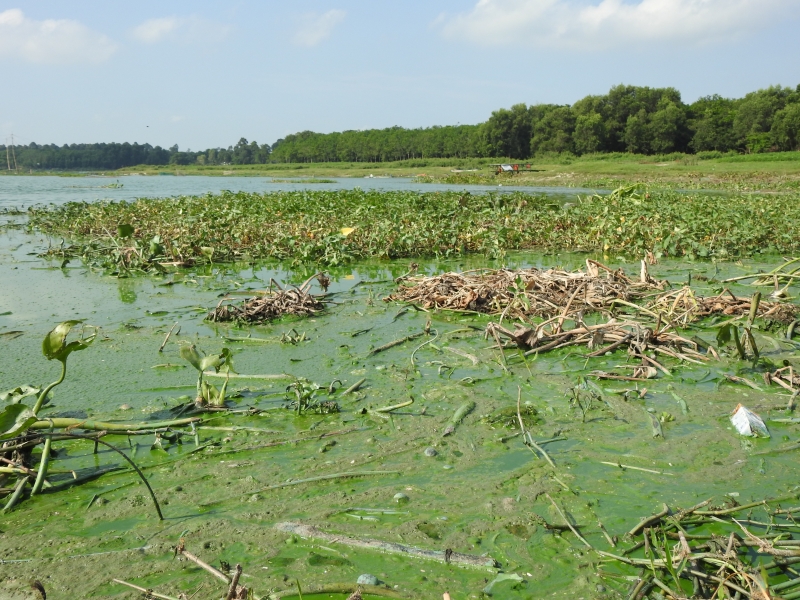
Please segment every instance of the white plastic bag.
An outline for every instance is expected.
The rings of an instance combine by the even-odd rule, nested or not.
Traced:
[[[739,434],[748,436],[759,437],[770,437],[770,434],[763,420],[755,413],[746,408],[742,404],[738,404],[733,413],[730,419]]]

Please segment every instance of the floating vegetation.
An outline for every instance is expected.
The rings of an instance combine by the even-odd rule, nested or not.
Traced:
[[[588,196],[569,203],[555,202],[546,196],[514,192],[500,194],[430,193],[358,190],[277,192],[264,194],[227,192],[199,196],[114,202],[74,203],[29,209],[29,227],[50,236],[58,236],[66,240],[44,253],[54,258],[81,258],[87,263],[114,273],[250,258],[273,258],[335,266],[363,258],[445,257],[474,252],[500,259],[510,250],[579,250],[641,257],[650,251],[656,256],[698,258],[748,256],[757,253],[791,253],[800,250],[797,226],[800,221],[800,203],[796,194],[754,196],[749,194],[718,195],[647,190],[640,186],[628,186],[607,195]]]
[[[329,279],[322,273],[318,273],[305,281],[301,286],[289,289],[285,289],[273,280],[270,287],[275,286],[277,290],[270,289],[252,298],[245,300],[240,304],[224,304],[224,300],[212,311],[208,314],[207,319],[216,322],[234,321],[248,323],[261,323],[273,320],[288,315],[303,317],[313,316],[325,309],[324,296],[317,296],[309,293],[312,280],[316,278],[326,289]],[[286,342],[297,343],[298,339],[287,337]]]
[[[674,598],[747,598],[758,599],[781,598],[792,599],[800,597],[800,578],[791,566],[800,560],[800,540],[793,537],[800,533],[800,528],[790,511],[772,509],[771,505],[798,498],[796,494],[739,505],[732,500],[727,505],[711,506],[711,498],[686,510],[672,510],[665,504],[662,510],[638,523],[625,537],[632,543],[628,548],[610,552],[595,550],[598,555],[607,561],[640,570],[632,584],[629,598],[658,597]],[[754,531],[765,527],[768,532],[757,535]],[[759,519],[757,512],[766,513]]]
[[[652,291],[663,289],[666,283],[653,281],[649,276],[644,265],[640,282],[632,280],[620,270],[613,271],[597,261],[587,260],[587,272],[572,272],[555,269],[542,270],[534,268],[515,270],[481,270],[462,273],[448,273],[431,277],[413,277],[406,279],[411,285],[401,287],[385,300],[412,303],[426,309],[439,309],[499,314],[512,319],[535,316],[548,318],[559,315],[564,318],[575,313],[586,313],[608,310],[616,301],[623,300],[627,302],[639,300]]]

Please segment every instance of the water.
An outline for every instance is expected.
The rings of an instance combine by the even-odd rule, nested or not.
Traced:
[[[769,421],[771,440],[745,440],[732,431],[727,416],[739,401],[768,418],[785,416],[786,395],[774,386],[758,391],[728,382],[725,373],[758,378],[748,364],[730,357],[703,366],[668,362],[674,376],[649,380],[646,398],[626,400],[615,391],[629,384],[599,382],[605,394],[582,421],[564,393],[590,369],[612,370],[627,361],[624,353],[588,360],[577,353],[557,352],[512,365],[508,376],[480,330],[490,320],[484,316],[408,311],[380,300],[394,289],[393,278],[407,271],[407,261],[363,262],[331,271],[334,306],[319,317],[239,328],[202,321],[225,291],[265,289],[270,279],[299,283],[310,274],[275,264],[203,266],[175,273],[120,279],[105,276],[74,261],[67,265],[35,257],[48,240],[13,227],[0,230],[0,391],[25,383],[40,384],[56,378],[59,368],[41,355],[41,337],[58,322],[79,317],[104,329],[93,346],[70,357],[67,380],[56,389],[46,416],[134,421],[168,417],[168,409],[194,395],[195,373],[180,357],[176,340],[195,343],[207,353],[230,348],[240,374],[290,373],[326,386],[336,378],[346,387],[366,377],[362,390],[340,401],[342,413],[301,417],[271,409],[283,395],[287,381],[231,381],[234,402],[263,409],[262,414],[210,418],[205,427],[247,427],[272,432],[201,430],[201,443],[216,441],[219,445],[192,456],[192,439],[153,448],[154,436],[109,438],[143,466],[163,506],[166,522],[155,520],[148,495],[129,472],[115,473],[65,491],[27,499],[1,524],[0,559],[23,562],[0,565],[0,597],[24,598],[32,579],[45,582],[49,596],[97,598],[122,594],[112,576],[173,595],[215,585],[208,575],[175,560],[170,547],[185,536],[188,549],[210,562],[241,563],[255,591],[291,588],[296,579],[304,584],[354,582],[361,573],[371,573],[411,597],[438,597],[448,588],[455,598],[477,597],[494,573],[292,538],[274,530],[276,522],[299,521],[358,537],[489,556],[526,580],[525,585],[497,584],[495,597],[525,600],[534,596],[624,598],[596,591],[611,584],[589,568],[595,558],[569,533],[555,535],[541,524],[561,522],[541,492],[547,491],[570,513],[594,547],[612,551],[594,523],[600,519],[613,534],[621,534],[666,502],[675,509],[729,493],[743,502],[775,495],[795,485],[796,453],[754,454],[798,439],[798,425]],[[104,188],[113,178],[1,177],[0,206],[203,193],[225,189],[261,192],[282,189],[453,189],[396,179],[343,179],[334,184],[273,184],[266,178],[124,177],[120,189]],[[481,417],[516,404],[518,387],[540,416],[534,438],[567,437],[547,445],[555,471],[516,439],[497,441],[510,431]],[[761,262],[718,265],[667,260],[652,268],[653,275],[681,285],[689,275],[721,278],[773,267],[779,257],[761,257]],[[90,443],[61,443],[54,467],[84,472],[121,460],[104,449],[94,455]],[[510,253],[506,265],[581,267],[586,255]],[[395,474],[270,489],[289,480],[373,468]],[[409,359],[419,339],[370,357],[370,349],[422,330],[429,316],[438,337]],[[477,255],[445,261],[424,261],[420,269],[427,274],[498,265]],[[796,356],[777,332],[757,332],[763,355],[777,365]],[[456,408],[473,400],[477,409],[446,439],[440,434]],[[416,402],[385,421],[362,410],[399,403],[412,395]],[[665,439],[653,439],[647,409],[675,417],[664,425]],[[357,507],[405,511],[364,521],[347,514]],[[309,341],[281,344],[280,336],[294,329]],[[639,265],[618,259],[608,264],[635,274]],[[456,348],[480,358],[477,366],[447,348]],[[270,448],[267,441],[301,438],[301,442]],[[175,322],[180,325],[162,351],[157,350]],[[332,435],[335,447],[314,436],[329,432],[351,432]],[[647,468],[663,474],[614,467],[618,463]],[[398,491],[410,497],[400,508],[392,499]],[[694,286],[705,295],[716,293],[711,283]],[[683,414],[672,392],[685,399],[689,413]],[[736,295],[750,295],[752,288],[736,284]],[[702,329],[696,333],[710,341],[716,332]],[[67,474],[52,474],[54,484],[72,477]],[[437,457],[422,453],[433,444]],[[242,341],[249,335],[266,343]]]
[[[164,197],[218,193],[224,190],[262,193],[279,191],[318,190],[345,190],[358,188],[371,190],[436,192],[468,189],[472,193],[496,192],[501,193],[523,192],[573,196],[579,193],[593,193],[597,190],[563,187],[497,186],[434,184],[419,183],[409,178],[337,178],[334,183],[307,183],[301,180],[289,183],[284,177],[274,183],[273,178],[257,177],[162,176],[134,176],[117,177],[0,176],[0,209],[17,208],[23,209],[36,204],[61,204],[72,201],[118,200],[131,200],[144,197]],[[122,185],[118,188],[104,187],[117,183]]]

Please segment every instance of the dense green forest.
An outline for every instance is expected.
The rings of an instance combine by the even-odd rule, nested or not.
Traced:
[[[586,97],[571,105],[538,104],[529,106],[520,104],[493,112],[486,122],[476,125],[440,126],[416,129],[393,127],[380,130],[348,131],[323,134],[306,131],[293,134],[270,145],[242,139],[234,146],[196,151],[180,151],[177,145],[167,149],[156,146],[124,143],[55,145],[22,144],[10,150],[0,145],[10,164],[24,169],[55,170],[114,169],[136,165],[249,164],[313,162],[382,162],[422,158],[463,158],[508,157],[521,160],[555,153],[579,155],[612,152],[643,154],[692,153],[708,151],[754,153],[800,149],[800,89],[776,86],[753,92],[734,100],[713,94],[686,105],[676,89],[618,85],[604,95]]]

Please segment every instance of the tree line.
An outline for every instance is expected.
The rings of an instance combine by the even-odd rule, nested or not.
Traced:
[[[486,122],[479,124],[408,129],[400,127],[324,134],[307,131],[291,134],[269,146],[242,138],[233,147],[181,152],[177,144],[167,149],[148,144],[112,143],[57,145],[22,144],[10,150],[0,144],[0,152],[13,156],[18,166],[25,169],[64,170],[115,169],[139,165],[231,165],[312,162],[383,162],[412,159],[505,157],[522,160],[544,155],[569,153],[575,155],[617,152],[640,154],[696,153],[705,151],[755,153],[774,151],[800,150],[800,88],[773,86],[732,100],[714,94],[685,105],[677,89],[618,85],[604,95],[588,96],[571,105],[541,104],[520,104],[493,112]]]

